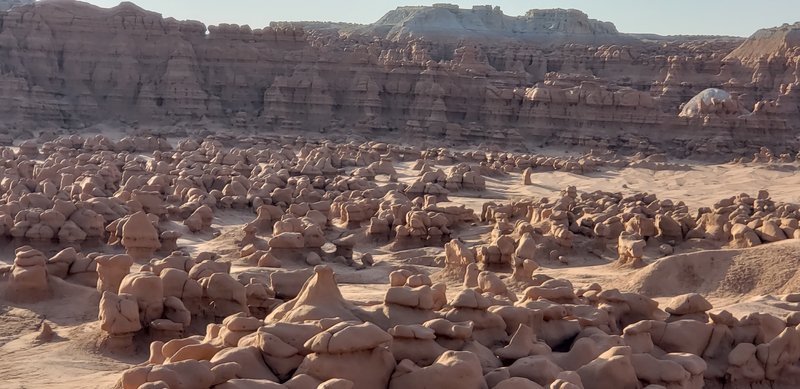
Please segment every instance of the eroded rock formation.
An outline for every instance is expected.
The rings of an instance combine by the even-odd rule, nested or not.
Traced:
[[[617,32],[613,25],[591,20],[576,10],[533,10],[524,16],[511,17],[490,6],[464,10],[445,5],[397,9],[372,26],[324,28],[317,24],[281,24],[261,29],[235,25],[205,26],[199,22],[177,21],[126,3],[107,10],[78,2],[39,2],[0,13],[1,86],[0,114],[7,126],[23,128],[32,122],[79,127],[110,119],[171,125],[180,120],[213,120],[230,127],[357,133],[390,139],[398,131],[418,141],[492,143],[525,147],[526,143],[562,142],[602,147],[609,145],[636,150],[651,144],[684,155],[700,148],[725,153],[752,150],[752,136],[758,136],[758,145],[793,147],[786,138],[800,124],[794,114],[799,104],[797,24],[761,31],[746,41],[734,38],[686,38],[643,40]],[[700,109],[700,115],[678,115],[681,105],[707,88],[717,88],[738,96],[721,109]],[[446,31],[474,31],[452,44]],[[512,30],[519,32],[513,41],[501,38]],[[495,39],[471,39],[475,31]],[[537,37],[535,41],[517,40],[517,36]],[[754,112],[750,115],[730,115],[731,111]],[[430,21],[442,19],[451,30]]]

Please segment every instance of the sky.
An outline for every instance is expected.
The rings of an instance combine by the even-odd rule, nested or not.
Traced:
[[[573,8],[583,10],[590,18],[613,22],[621,32],[634,33],[654,33],[664,35],[720,35],[749,36],[760,28],[772,27],[800,21],[800,0],[773,0],[757,2],[750,0],[494,0],[491,4],[500,7],[506,15],[521,15],[531,8]],[[453,0],[432,0],[426,3],[419,0],[143,0],[134,0],[136,4],[146,9],[160,13],[166,17],[199,20],[208,25],[223,23],[247,24],[254,29],[266,26],[272,21],[296,21],[303,20],[348,22],[365,24],[374,22],[390,10],[403,5],[429,5],[436,2],[446,2],[459,5],[463,8],[470,8],[474,5],[490,4],[487,2],[469,2]],[[90,3],[104,7],[111,7],[119,4],[120,0],[89,0]]]

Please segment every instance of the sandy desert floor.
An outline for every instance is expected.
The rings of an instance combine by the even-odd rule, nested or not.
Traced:
[[[800,260],[798,241],[788,241],[746,249],[707,250],[689,245],[678,246],[673,256],[661,259],[654,248],[648,248],[647,266],[640,269],[621,269],[613,264],[615,254],[610,252],[600,257],[590,254],[574,254],[569,259],[569,264],[542,261],[538,272],[572,281],[576,287],[597,283],[625,291],[640,292],[663,302],[676,295],[691,292],[702,292],[714,305],[715,310],[726,309],[738,315],[756,311],[774,313],[781,316],[800,309],[797,305],[771,296],[792,292],[793,286],[800,286],[800,275],[772,265],[778,262]],[[99,332],[97,321],[99,295],[94,289],[60,281],[53,286],[56,293],[53,299],[34,304],[0,303],[0,388],[107,388],[112,386],[124,369],[147,360],[146,352],[125,356],[102,352],[95,347]],[[628,194],[640,192],[654,193],[661,199],[685,202],[692,209],[709,205],[722,198],[767,189],[775,201],[800,203],[798,164],[705,164],[689,161],[671,161],[688,166],[688,169],[655,171],[641,168],[608,169],[583,175],[561,172],[543,172],[532,175],[533,185],[522,185],[522,177],[519,173],[487,178],[487,190],[480,192],[460,192],[449,196],[450,201],[468,206],[479,213],[484,202],[555,196],[566,187],[575,186],[579,192],[600,190]],[[386,281],[389,273],[399,266],[413,266],[430,274],[440,269],[415,264],[444,255],[442,246],[393,251],[380,243],[358,246],[356,251],[375,255],[376,265],[360,271],[341,264],[331,264],[345,298],[362,302],[381,301],[388,287]],[[190,253],[213,251],[234,262],[233,273],[261,270],[235,264],[238,248],[235,243],[244,225],[254,218],[251,210],[216,212],[212,228],[220,233],[186,234],[178,242],[179,247]],[[694,275],[661,273],[657,283],[649,276],[670,261],[692,261],[697,268]],[[492,227],[484,225],[473,225],[456,233],[467,243],[485,241]],[[755,260],[764,266],[749,266],[747,278],[752,285],[736,291],[731,280],[738,265]],[[410,183],[417,175],[411,168],[412,162],[395,163],[400,182]],[[37,341],[39,325],[46,320],[57,334],[51,342]],[[12,243],[0,243],[0,262],[11,264],[14,259]],[[304,263],[286,261],[283,269],[307,267]],[[53,254],[59,247],[51,247],[46,254]]]

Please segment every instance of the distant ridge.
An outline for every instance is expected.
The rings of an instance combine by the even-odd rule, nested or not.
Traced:
[[[605,42],[629,38],[619,33],[613,23],[591,19],[583,12],[573,9],[533,9],[520,16],[505,15],[499,7],[485,6],[475,6],[470,9],[462,9],[456,5],[439,3],[431,6],[421,6],[401,7],[389,12],[376,22],[370,25],[355,29],[354,33],[377,36],[391,40],[398,40],[406,38],[421,38],[440,41],[474,40],[495,40],[544,41],[552,42],[566,40],[589,43]]]
[[[758,30],[739,47],[725,58],[731,60],[736,59],[745,64],[755,64],[762,58],[767,59],[771,57],[778,56],[787,58],[800,55],[800,22],[792,24],[785,24],[779,27],[770,28]]]

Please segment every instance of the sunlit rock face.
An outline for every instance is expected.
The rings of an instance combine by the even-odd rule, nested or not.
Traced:
[[[505,15],[500,8],[487,5],[463,9],[451,4],[436,4],[432,6],[414,6],[400,7],[388,13],[375,23],[358,30],[362,33],[368,32],[374,35],[384,35],[386,39],[395,40],[407,37],[452,41],[463,39],[491,41],[514,39],[520,41],[551,41],[568,37],[574,42],[604,42],[614,39],[630,39],[619,34],[613,23],[591,19],[583,12],[573,9],[532,9],[522,16],[513,16]]]
[[[639,149],[674,147],[674,140],[721,142],[704,148],[781,146],[800,125],[797,115],[800,72],[796,24],[763,31],[748,39],[732,38],[637,36],[618,32],[612,24],[594,20],[577,10],[532,10],[521,16],[508,16],[496,7],[460,8],[448,5],[398,8],[370,26],[335,23],[277,23],[262,29],[233,25],[206,26],[197,21],[178,21],[127,2],[108,9],[74,1],[45,1],[0,11],[0,128],[21,130],[35,126],[82,128],[103,122],[146,124],[160,127],[199,122],[260,131],[279,130],[366,136],[372,139],[391,140],[401,136],[437,144],[490,144],[531,149],[547,142]],[[713,87],[737,96],[736,108],[728,101],[700,120],[679,113],[695,95]]]

